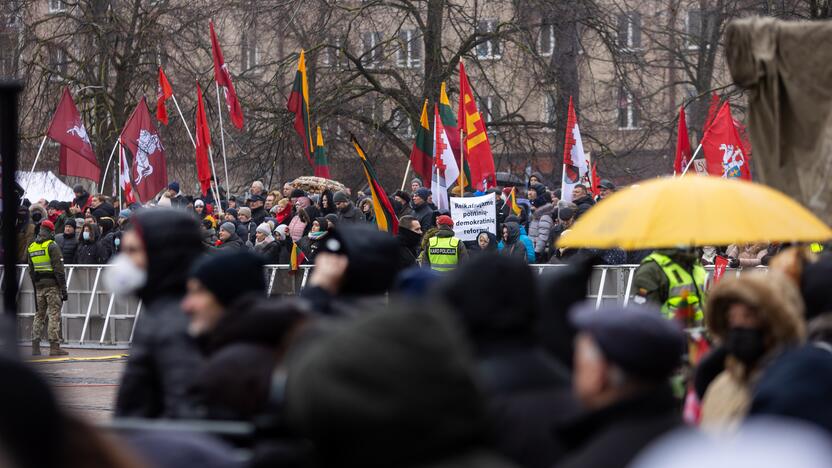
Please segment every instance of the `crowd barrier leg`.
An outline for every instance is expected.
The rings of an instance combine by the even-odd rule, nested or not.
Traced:
[[[595,309],[598,310],[602,304],[604,287],[605,285],[607,273],[607,269],[603,267],[601,274],[600,282],[597,296],[596,300]]]
[[[20,276],[18,282],[18,287],[17,291],[18,297],[17,299],[19,303],[23,283],[25,275],[25,274],[28,268],[28,265],[23,265],[21,269]]]
[[[85,338],[89,323],[92,307],[94,303],[101,272],[102,268],[98,266],[96,273],[93,286],[90,297],[90,301],[88,305],[87,310],[82,329],[79,341],[79,344],[83,344]]]
[[[115,294],[111,292],[110,294],[110,298],[104,322],[102,329],[101,338],[100,336],[99,344],[103,344],[106,334],[108,325],[110,321],[111,312],[112,310],[115,298]]]
[[[272,269],[270,276],[269,284],[267,292],[266,297],[271,297],[272,292],[275,279],[277,271],[277,269]]]
[[[300,288],[303,289],[306,285],[310,269],[311,268],[305,268],[304,271],[302,279]]]
[[[629,273],[627,283],[625,290],[624,300],[623,305],[624,308],[627,308],[629,303],[634,276],[636,268],[629,268]]]
[[[134,335],[139,318],[142,307],[143,302],[140,300],[137,306],[137,308],[133,323],[129,340],[129,343],[132,343]]]
[[[66,324],[66,319],[64,316],[64,312],[66,305],[69,300],[66,301],[61,304],[60,321],[60,330],[59,330],[62,341],[66,342],[68,337],[65,336]],[[70,290],[71,280],[76,267],[72,266],[69,266],[66,281],[66,287],[68,292]]]

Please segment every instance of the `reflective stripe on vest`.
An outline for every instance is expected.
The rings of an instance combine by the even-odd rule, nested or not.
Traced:
[[[35,272],[53,272],[53,269],[50,256],[48,250],[49,245],[54,241],[50,240],[47,240],[41,243],[33,242],[28,248],[28,253],[33,265]]]
[[[458,251],[459,239],[452,237],[447,237],[443,238],[437,237],[430,238],[427,254],[432,270],[439,271],[450,271],[456,269],[458,262]]]
[[[669,282],[668,298],[661,308],[662,313],[668,318],[674,318],[677,310],[683,306],[683,293],[687,290],[687,304],[691,305],[695,311],[695,320],[700,322],[704,318],[703,307],[706,298],[705,293],[705,281],[707,277],[707,272],[703,266],[697,262],[693,268],[693,276],[668,256],[654,252],[641,262],[654,261],[662,268]]]

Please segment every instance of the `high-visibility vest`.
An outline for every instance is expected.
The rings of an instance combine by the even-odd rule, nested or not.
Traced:
[[[34,268],[34,272],[45,273],[49,273],[53,272],[53,269],[48,249],[49,245],[54,241],[51,240],[47,240],[40,243],[36,242],[32,242],[28,248],[28,253]]]
[[[816,242],[810,244],[810,251],[813,253],[821,253],[825,250],[823,244]]]
[[[430,239],[427,254],[432,270],[439,271],[452,271],[458,266],[458,251],[459,239],[452,237],[434,237]]]
[[[704,318],[703,307],[706,299],[705,284],[707,272],[703,266],[697,262],[693,267],[692,275],[668,256],[654,252],[647,257],[642,262],[654,261],[660,266],[668,279],[669,283],[668,298],[660,309],[667,318],[674,318],[677,310],[683,306],[690,305],[695,312],[695,320],[700,321]],[[683,291],[687,291],[687,303],[683,303]]]

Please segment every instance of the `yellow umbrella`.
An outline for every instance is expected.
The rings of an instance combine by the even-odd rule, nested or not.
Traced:
[[[686,177],[657,179],[624,189],[602,201],[583,215],[575,224],[568,236],[558,240],[558,247],[620,248],[630,250],[684,246],[698,246],[779,241],[810,242],[832,240],[832,230],[804,207],[782,193],[761,184],[708,176],[688,176]]]

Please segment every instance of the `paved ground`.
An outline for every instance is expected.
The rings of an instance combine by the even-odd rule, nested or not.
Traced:
[[[127,350],[66,349],[70,352],[69,356],[57,358],[48,356],[48,345],[41,348],[47,355],[36,357],[30,356],[31,351],[29,347],[21,347],[21,355],[29,360],[34,369],[42,374],[54,388],[59,399],[67,410],[81,415],[91,422],[102,422],[110,419],[120,378],[124,368]]]

